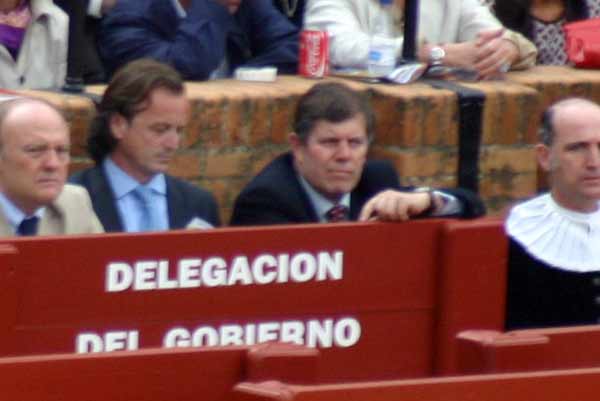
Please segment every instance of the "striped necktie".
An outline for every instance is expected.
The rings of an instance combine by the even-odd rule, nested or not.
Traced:
[[[327,211],[326,217],[329,222],[338,222],[345,221],[349,220],[349,209],[345,205],[337,204]]]

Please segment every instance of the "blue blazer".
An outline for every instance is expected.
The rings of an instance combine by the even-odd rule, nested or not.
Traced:
[[[170,229],[184,229],[194,217],[198,217],[210,223],[216,227],[220,226],[220,221],[216,202],[213,196],[209,192],[184,181],[171,176],[165,175],[167,191],[167,203]],[[76,173],[68,179],[71,183],[83,186],[88,190],[92,201],[93,209],[103,225],[106,232],[120,232],[124,230],[115,202],[114,193],[101,167],[97,166]]]
[[[299,181],[293,166],[293,157],[291,153],[286,153],[276,158],[259,173],[242,191],[236,199],[230,225],[257,225],[303,223],[315,223],[320,221],[307,195]],[[357,220],[361,210],[369,199],[379,192],[386,189],[409,190],[413,188],[400,186],[398,175],[390,163],[383,161],[367,161],[358,184],[351,193],[350,220]],[[485,209],[480,199],[474,194],[469,191],[458,189],[446,189],[442,191],[457,197],[463,207],[462,217],[477,217],[484,213]]]
[[[132,60],[146,57],[170,64],[180,72],[186,80],[206,80],[227,55],[231,71],[240,65],[251,66],[277,66],[282,73],[295,73],[297,69],[298,49],[298,28],[276,9],[270,0],[247,0],[242,2],[238,11],[232,15],[224,7],[214,0],[193,0],[185,18],[179,17],[171,0],[137,0],[133,1],[120,1],[102,21],[99,39],[100,52],[106,67],[111,75],[120,66]]]

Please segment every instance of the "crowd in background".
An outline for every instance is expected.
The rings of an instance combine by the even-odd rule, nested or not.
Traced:
[[[331,40],[331,60],[335,67],[365,67],[371,38],[378,26],[382,7],[379,0],[181,0],[85,0],[78,2],[59,0],[0,0],[0,86],[4,88],[54,88],[63,86],[68,64],[82,64],[81,74],[87,83],[107,82],[117,69],[132,60],[147,57],[169,64],[178,70],[186,80],[202,80],[229,77],[237,66],[276,66],[281,74],[297,72],[299,29],[328,30]],[[560,0],[550,1],[528,0],[420,0],[418,58],[427,63],[440,46],[444,51],[444,63],[450,66],[475,69],[481,78],[493,76],[495,72],[529,67],[535,64],[567,64],[562,26],[566,22],[598,17],[600,10],[600,0]],[[395,0],[385,11],[394,15],[385,24],[399,58],[403,44],[402,30],[404,0]],[[84,38],[69,41],[69,31]]]

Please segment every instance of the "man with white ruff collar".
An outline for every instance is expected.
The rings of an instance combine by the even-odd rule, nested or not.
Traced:
[[[600,323],[600,106],[585,99],[572,98],[556,102],[543,114],[540,143],[536,145],[538,164],[550,175],[550,192],[516,206],[511,212],[506,223],[506,229],[510,239],[506,329],[557,326]]]

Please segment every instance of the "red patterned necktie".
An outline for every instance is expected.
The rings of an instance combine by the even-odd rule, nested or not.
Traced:
[[[330,222],[338,222],[345,221],[349,220],[349,208],[341,204],[337,204],[330,209],[326,214],[327,220]]]

